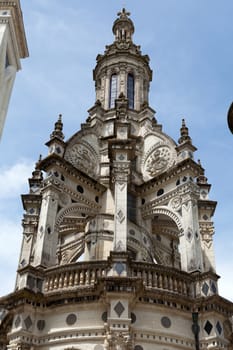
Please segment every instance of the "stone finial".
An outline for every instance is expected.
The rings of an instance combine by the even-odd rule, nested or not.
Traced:
[[[200,166],[201,170],[200,174],[197,178],[197,183],[200,184],[207,184],[208,182],[208,180],[206,176],[205,175],[205,170],[202,166],[200,159],[198,159],[198,165]]]
[[[64,135],[62,131],[63,130],[62,115],[63,114],[59,114],[58,119],[54,126],[54,131],[51,133],[50,138],[51,139],[55,138],[55,137],[61,140],[65,139],[64,138]]]
[[[129,15],[130,17],[130,12],[126,11],[125,7],[124,9],[123,7],[120,13],[119,11],[117,14],[118,17],[119,15],[120,19],[124,19],[128,18]]]
[[[38,160],[35,164],[35,168],[33,172],[32,173],[32,179],[37,180],[35,179],[40,180],[44,179],[43,178],[43,175],[41,171],[40,169],[39,171],[39,163],[40,163],[42,159],[42,155],[40,153]]]
[[[185,119],[182,119],[182,125],[180,129],[180,137],[178,141],[179,145],[180,144],[184,143],[188,141],[191,143],[192,143],[192,141],[189,135],[189,131],[187,125],[186,127]]]
[[[115,20],[115,21],[112,29],[115,36],[115,41],[118,42],[127,41],[125,42],[132,41],[132,36],[134,32],[134,25],[132,21],[128,16],[130,16],[130,13],[125,10],[127,9],[123,8],[122,11],[117,13],[117,15],[120,17]]]

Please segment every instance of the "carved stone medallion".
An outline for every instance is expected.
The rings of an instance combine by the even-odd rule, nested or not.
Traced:
[[[74,145],[67,151],[65,158],[75,167],[86,173],[91,176],[95,177],[97,176],[98,168],[98,160],[97,155],[94,149],[89,145],[82,143],[83,144],[79,143]]]
[[[169,146],[165,144],[159,144],[151,149],[148,153],[145,159],[144,166],[144,172],[148,174],[151,177],[153,177],[164,171],[170,167],[173,163],[174,161],[174,157],[171,150]]]
[[[173,198],[170,202],[171,208],[176,211],[179,211],[181,207],[182,201],[181,197],[179,196],[177,196]]]

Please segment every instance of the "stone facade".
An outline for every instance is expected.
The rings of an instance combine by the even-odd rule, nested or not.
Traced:
[[[29,181],[29,193],[22,196],[23,205],[25,212],[23,220],[23,239],[19,262],[15,292],[1,299],[1,328],[0,337],[1,349],[25,349],[58,350],[62,349],[97,350],[212,349],[232,349],[233,341],[232,324],[233,304],[218,295],[218,277],[216,273],[213,245],[214,228],[212,219],[217,203],[209,198],[210,186],[200,163],[194,160],[195,149],[184,119],[181,126],[178,144],[162,131],[148,102],[149,87],[152,76],[148,56],[141,53],[140,47],[133,43],[134,24],[124,8],[113,25],[114,43],[106,47],[104,55],[98,55],[94,74],[96,101],[81,129],[68,140],[64,141],[62,118],[60,114],[48,141],[48,156],[38,161]]]
[[[20,59],[23,58],[28,57],[28,52],[21,9],[19,0],[10,1],[4,0],[0,0],[0,93],[0,138],[1,136],[6,116],[9,102],[15,78],[17,70],[21,69]]]

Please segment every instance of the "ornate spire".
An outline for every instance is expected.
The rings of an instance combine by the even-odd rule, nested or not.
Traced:
[[[50,138],[50,139],[57,138],[61,140],[65,139],[64,138],[64,135],[62,131],[63,130],[62,115],[63,114],[59,114],[58,120],[57,121],[54,126],[54,131],[51,133]]]
[[[178,141],[179,145],[180,144],[187,142],[187,141],[191,143],[192,141],[189,135],[189,131],[186,125],[185,120],[186,119],[182,119],[182,127],[180,129],[180,135],[181,135]]]
[[[42,158],[41,154],[40,156],[39,154],[39,158],[35,165],[35,167],[32,173],[32,177],[28,179],[29,183],[30,191],[30,193],[34,193],[40,188],[43,178],[43,174],[41,170],[39,168],[39,163],[41,162]]]
[[[115,36],[115,41],[132,41],[132,36],[134,32],[134,25],[132,21],[128,16],[130,16],[130,12],[127,12],[125,8],[123,8],[122,11],[117,13],[117,14],[119,17],[119,18],[115,20],[114,24],[112,29]]]
[[[198,159],[198,163],[201,169],[200,175],[197,178],[197,183],[200,184],[207,184],[208,182],[208,180],[206,176],[205,175],[205,170],[202,166],[200,159]]]

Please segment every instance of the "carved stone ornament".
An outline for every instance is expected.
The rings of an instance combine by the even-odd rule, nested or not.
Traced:
[[[172,152],[169,146],[164,144],[163,146],[163,144],[152,148],[152,149],[146,157],[144,164],[144,171],[151,177],[153,177],[164,171],[170,167],[173,163],[174,162]]]
[[[193,236],[193,232],[192,228],[189,227],[186,234],[186,238],[190,243],[192,241],[194,234]]]
[[[182,202],[182,200],[180,196],[178,196],[174,197],[170,202],[170,205],[173,210],[178,211],[180,210]]]
[[[115,162],[113,168],[113,175],[112,182],[117,182],[115,181],[123,182],[127,182],[128,176],[130,173],[129,162]]]
[[[95,151],[90,145],[84,144],[78,143],[80,144],[76,144],[69,149],[68,150],[65,157],[73,166],[77,168],[91,176],[96,177],[98,172],[98,159],[97,155]]]
[[[107,350],[131,350],[133,349],[132,342],[132,338],[129,332],[123,332],[125,333],[118,332],[114,332],[111,331],[107,332],[104,343],[104,349]]]

